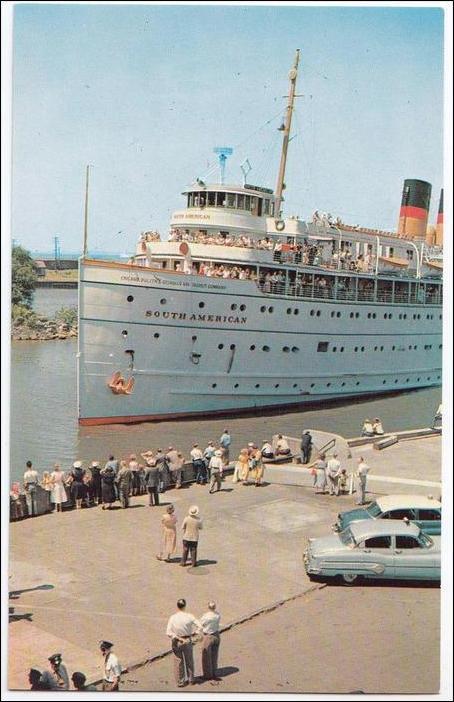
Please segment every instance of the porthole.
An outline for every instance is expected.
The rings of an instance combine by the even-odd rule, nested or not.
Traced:
[[[310,387],[313,388],[315,387],[315,383],[311,383]]]
[[[217,386],[216,382],[215,384],[214,382],[212,385],[212,388],[216,388]]]
[[[292,313],[292,309],[291,308],[287,308],[286,312],[287,314],[291,314]]]
[[[335,311],[331,311],[330,316],[333,318],[335,315]]]
[[[336,314],[336,317],[339,318],[341,317],[341,312],[338,311]]]
[[[224,344],[220,343],[218,346],[218,349],[221,350],[224,348]]]
[[[299,351],[299,348],[295,346],[293,346],[291,350],[292,350],[293,353],[295,353]]]
[[[388,317],[390,319],[392,319],[393,316],[391,312]]]
[[[134,301],[134,297],[132,295],[128,295],[127,297],[127,301],[129,302],[133,302]]]
[[[359,316],[360,316],[358,312],[355,313],[355,318],[359,318]]]
[[[358,347],[354,347],[354,352],[358,352]]]
[[[239,387],[239,384],[237,383],[235,383],[234,387],[235,389]]]
[[[200,303],[199,301],[199,305],[198,303],[199,308],[204,308],[205,306],[205,304],[202,300]]]
[[[235,344],[231,344],[230,346],[230,350],[234,350],[236,347],[236,345]]]
[[[253,351],[257,348],[256,347],[255,345],[251,345],[250,348],[251,351]]]
[[[277,384],[276,383],[274,387],[276,388],[279,388],[280,386],[280,384],[278,383]]]
[[[294,309],[294,315],[298,315],[299,313],[299,309],[295,308],[297,309]]]
[[[197,340],[197,336],[192,336],[192,341],[196,341]]]
[[[337,347],[333,347],[332,350],[334,352],[338,351],[337,350]]]
[[[359,386],[360,385],[360,381],[357,381],[356,384],[356,386]]]
[[[388,317],[387,313],[384,313],[384,319],[387,319]]]
[[[430,381],[431,381],[431,377],[427,377],[427,380]]]
[[[442,349],[442,344],[439,344],[439,349]]]
[[[417,382],[421,381],[420,380],[419,376],[417,379]]]
[[[406,378],[405,382],[407,383],[411,380],[409,378]]]
[[[344,346],[340,347],[339,351],[340,349],[340,352],[344,352],[344,347],[342,347]]]
[[[310,316],[314,316],[315,312],[316,311],[312,309],[311,311],[310,309]]]
[[[392,349],[392,351],[395,351],[395,347],[396,348],[393,344]]]
[[[344,387],[345,386],[345,382],[342,382],[341,385],[341,387]]]
[[[262,347],[262,350],[265,352],[269,352],[270,348],[270,347],[266,345]]]
[[[380,346],[380,351],[383,352],[384,350],[384,346]]]
[[[361,348],[361,352],[364,352],[365,351],[365,347],[363,345]]]
[[[316,315],[318,317],[320,317],[321,313],[320,310],[317,310]]]
[[[241,310],[239,311],[244,311],[246,310],[246,306],[245,304],[241,304],[239,309]]]
[[[297,388],[297,384],[295,382],[292,387],[295,388]]]
[[[266,306],[262,306],[261,305],[260,310],[262,313],[266,311]]]
[[[260,384],[255,384],[255,388],[259,388],[260,386]]]
[[[288,353],[290,351],[290,347],[286,346],[284,346],[282,350],[284,351],[282,352]]]
[[[129,336],[128,335],[128,331],[126,330],[122,330],[122,332],[121,332],[123,337]]]
[[[403,314],[403,319],[405,319],[406,321],[407,317],[407,314],[405,314],[407,313]]]
[[[372,315],[373,319],[376,319],[376,313],[373,313]]]
[[[272,306],[271,305],[268,309],[269,313],[273,313],[274,311],[274,307]]]
[[[326,387],[330,387],[331,385],[331,383],[328,383],[327,382]]]
[[[395,379],[394,382],[396,385],[398,383],[398,379]]]
[[[350,312],[350,318],[353,318],[354,317],[354,313],[352,312]]]
[[[378,346],[375,346],[374,349],[374,351],[378,351]]]
[[[437,377],[437,380],[440,380],[441,378],[441,377],[439,374]]]
[[[158,333],[154,333],[154,338],[156,338],[156,339],[160,337],[160,334]]]
[[[162,298],[160,301],[161,306],[162,305],[165,305],[167,302],[166,298]]]
[[[385,380],[383,380],[383,384],[386,384],[387,381]]]
[[[237,309],[237,304],[233,303],[232,305],[231,303],[230,309],[233,311]]]
[[[414,350],[417,350],[418,348],[418,347],[416,344],[414,347]]]

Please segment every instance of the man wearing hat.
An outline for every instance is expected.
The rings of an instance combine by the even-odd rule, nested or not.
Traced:
[[[213,457],[210,460],[209,466],[210,476],[210,482],[209,491],[211,495],[214,491],[215,485],[218,492],[221,488],[221,482],[223,466],[222,455],[222,450],[215,450]]]
[[[99,646],[104,659],[104,677],[102,687],[102,691],[118,691],[122,669],[117,657],[111,650],[113,646],[113,643],[106,641],[100,641]]]
[[[199,531],[202,529],[203,525],[202,521],[199,516],[199,508],[196,506],[190,506],[188,514],[183,521],[182,525],[183,537],[183,546],[182,559],[179,565],[185,567],[189,551],[190,551],[192,567],[197,567],[197,551],[199,536]]]
[[[166,631],[167,636],[172,640],[172,650],[175,656],[175,663],[174,667],[176,682],[178,687],[182,687],[194,683],[193,636],[201,632],[202,627],[199,621],[190,613],[186,611],[186,600],[182,598],[177,601],[177,611],[169,618]]]
[[[101,489],[101,481],[100,466],[98,461],[92,461],[91,465],[92,483],[92,494],[95,506],[102,502]]]
[[[50,670],[44,671],[42,677],[42,682],[48,685],[50,690],[69,690],[69,679],[66,667],[62,662],[62,653],[56,653],[49,657],[48,660],[50,664]]]
[[[193,447],[190,453],[191,459],[192,461],[195,478],[197,484],[205,484],[207,480],[206,475],[206,465],[203,456],[203,454],[197,443],[192,446]]]
[[[301,442],[302,464],[306,464],[310,461],[312,450],[312,436],[307,429],[302,436]]]

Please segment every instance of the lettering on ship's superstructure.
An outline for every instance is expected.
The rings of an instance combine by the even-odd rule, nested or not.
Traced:
[[[243,316],[227,315],[218,315],[202,313],[195,313],[175,312],[155,310],[147,310],[145,314],[147,317],[151,317],[165,319],[173,319],[203,322],[221,323],[242,324],[247,324],[247,317]]]
[[[184,277],[176,280],[168,278],[164,279],[154,274],[151,274],[147,277],[141,276],[137,274],[120,275],[120,280],[130,283],[145,284],[151,287],[157,284],[162,285],[178,287],[204,289],[226,290],[226,286],[217,283],[201,282],[193,282],[185,280]]]

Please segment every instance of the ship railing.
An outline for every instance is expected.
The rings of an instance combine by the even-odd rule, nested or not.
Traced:
[[[276,282],[256,282],[261,291],[266,294],[272,294],[283,295],[296,298],[321,300],[326,299],[338,301],[366,302],[405,305],[412,304],[419,304],[438,305],[442,303],[442,293],[434,293],[421,289],[417,290],[413,288],[403,292],[398,292],[394,290],[362,290],[358,288],[346,289],[330,285],[323,286],[311,284]]]

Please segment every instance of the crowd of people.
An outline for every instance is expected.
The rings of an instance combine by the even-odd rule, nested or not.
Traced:
[[[95,686],[87,684],[86,675],[80,671],[74,671],[69,679],[67,666],[63,661],[62,653],[56,653],[48,657],[48,669],[41,671],[32,667],[29,672],[30,691],[44,691],[63,692],[72,689],[81,692],[97,691]],[[103,676],[102,691],[118,691],[122,669],[117,657],[112,651],[113,643],[106,641],[99,641],[99,647],[103,660]]]

